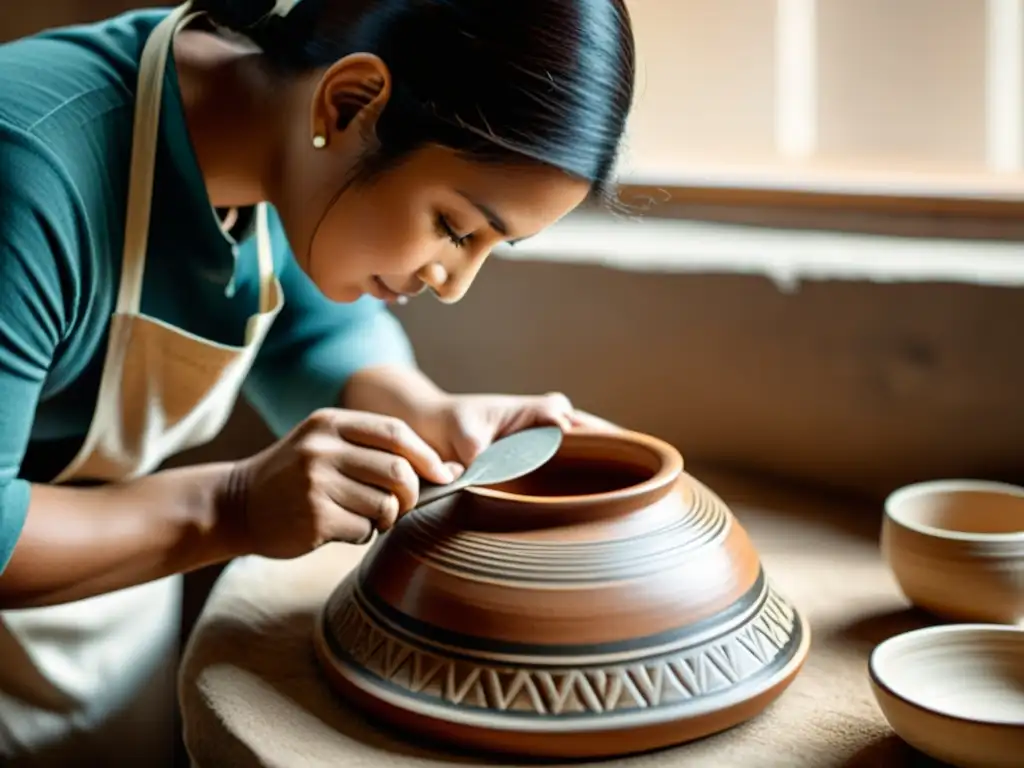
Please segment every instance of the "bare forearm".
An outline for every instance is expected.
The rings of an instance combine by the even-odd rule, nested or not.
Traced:
[[[396,366],[369,367],[352,376],[346,386],[342,396],[342,407],[353,410],[379,413],[400,418],[410,423],[414,422],[419,414],[443,403],[448,395],[417,368],[410,366]]]
[[[63,603],[135,585],[230,559],[242,552],[231,508],[231,465],[209,464],[161,472],[133,482],[88,488],[33,485],[27,519],[12,558],[0,578],[0,607],[11,608]]]

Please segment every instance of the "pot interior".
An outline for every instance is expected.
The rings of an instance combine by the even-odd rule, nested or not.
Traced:
[[[965,488],[939,488],[907,497],[892,506],[889,513],[898,521],[908,523],[914,526],[956,533],[997,535],[1004,534],[1018,534],[1024,531],[1024,496],[994,490]]]
[[[531,473],[511,481],[480,487],[489,490],[519,496],[542,498],[578,497],[608,494],[631,489],[650,481],[666,469],[666,458],[656,447],[626,440],[592,436],[579,436],[570,434],[566,436],[558,453],[545,465]]]

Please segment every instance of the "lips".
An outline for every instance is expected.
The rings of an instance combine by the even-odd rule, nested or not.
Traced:
[[[372,281],[379,294],[379,298],[393,300],[397,299],[400,294],[389,287],[380,277],[376,275],[372,277]]]
[[[377,298],[390,302],[394,302],[402,304],[407,303],[408,299],[415,294],[397,290],[391,287],[380,277],[375,275],[371,280],[376,290],[374,292]]]

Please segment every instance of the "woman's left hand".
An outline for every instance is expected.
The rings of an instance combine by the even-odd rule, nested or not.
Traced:
[[[449,395],[425,413],[420,413],[411,426],[447,461],[454,461],[466,467],[486,448],[497,439],[530,427],[550,425],[558,426],[565,432],[581,429],[616,431],[620,428],[602,419],[574,408],[567,396],[557,393],[535,396],[495,395]]]

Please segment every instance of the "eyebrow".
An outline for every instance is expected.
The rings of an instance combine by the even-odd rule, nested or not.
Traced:
[[[466,193],[458,190],[456,190],[459,195],[465,199],[479,211],[485,218],[492,229],[502,236],[507,238],[508,234],[508,226],[502,218],[490,208],[476,200]],[[512,245],[524,238],[513,240],[508,243]]]

